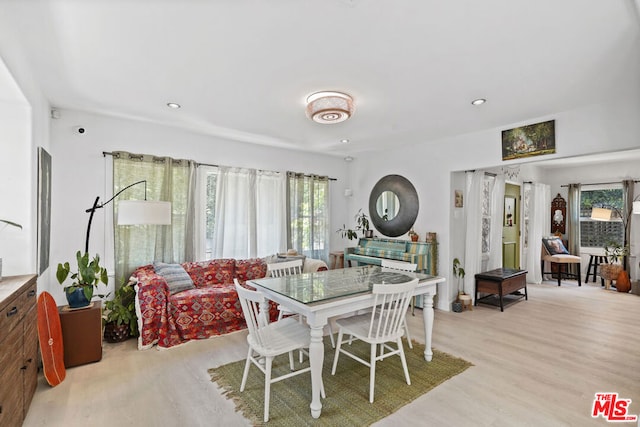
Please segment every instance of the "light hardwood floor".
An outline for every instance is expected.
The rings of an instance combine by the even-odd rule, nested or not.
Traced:
[[[608,426],[604,418],[592,419],[590,415],[595,392],[617,392],[621,398],[631,398],[630,414],[640,414],[640,296],[605,290],[594,284],[584,285],[580,288],[573,282],[564,282],[560,288],[553,281],[539,285],[529,285],[529,300],[512,304],[502,314],[499,309],[480,305],[462,313],[436,311],[433,344],[435,348],[466,359],[475,365],[376,424],[380,426],[416,425],[452,426]],[[154,350],[137,351],[135,340],[117,344],[105,344],[102,362],[68,369],[65,382],[51,389],[40,374],[38,388],[23,426],[240,426],[249,424],[210,381],[207,372],[208,368],[245,358],[246,349],[245,332],[240,332],[161,351]],[[416,309],[416,317],[408,316],[414,339],[421,340],[421,314]]]

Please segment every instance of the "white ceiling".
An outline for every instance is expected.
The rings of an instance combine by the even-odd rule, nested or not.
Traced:
[[[235,140],[344,155],[508,125],[594,103],[624,89],[625,82],[639,77],[640,52],[637,0],[457,0],[139,0],[0,0],[2,12],[0,36],[11,38],[27,58],[53,107],[89,111],[158,122]],[[356,111],[352,118],[342,124],[318,125],[305,117],[305,96],[320,90],[339,90],[353,95]],[[469,103],[480,96],[489,102],[476,108]],[[174,111],[166,107],[167,102],[179,102],[183,108]]]

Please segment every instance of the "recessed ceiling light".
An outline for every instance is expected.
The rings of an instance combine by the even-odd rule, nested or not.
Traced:
[[[344,161],[349,162],[353,161],[354,159],[354,158],[350,156],[346,156],[345,158],[344,156]]]
[[[475,105],[475,106],[484,104],[486,101],[487,100],[483,98],[479,98],[474,100],[470,103],[473,105]]]
[[[348,143],[351,141],[348,139],[341,139],[341,141],[339,142],[344,143]]]
[[[166,104],[168,105],[167,106],[172,109],[177,109],[181,108],[181,105],[177,103],[171,102],[170,102]]]

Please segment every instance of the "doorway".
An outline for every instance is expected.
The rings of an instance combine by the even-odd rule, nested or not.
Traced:
[[[521,200],[521,187],[518,185],[506,183],[505,186],[502,243],[503,247],[502,249],[503,257],[502,264],[504,268],[520,269],[520,222]]]

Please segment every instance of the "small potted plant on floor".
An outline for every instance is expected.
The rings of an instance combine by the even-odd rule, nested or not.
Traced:
[[[461,286],[461,279],[464,279],[466,273],[460,262],[459,258],[454,258],[453,263],[453,274],[457,281],[458,291],[458,296],[452,307],[454,312],[462,312],[462,300],[468,297]]]
[[[124,284],[115,292],[113,300],[106,301],[103,313],[104,335],[104,339],[108,342],[115,343],[123,341],[138,334],[137,319],[135,308],[135,290],[133,286],[129,284]]]
[[[611,281],[617,281],[624,268],[621,263],[624,257],[628,255],[629,251],[628,247],[620,245],[619,242],[611,241],[606,244],[604,248],[608,263],[609,264],[600,264],[600,275],[605,281],[605,288],[609,289]]]
[[[106,268],[100,266],[100,257],[97,255],[91,260],[88,253],[83,254],[79,250],[76,254],[77,266],[77,271],[70,276],[73,284],[64,287],[65,292],[70,308],[79,308],[89,306],[94,293],[94,288],[97,288],[99,283],[108,284],[108,277]],[[64,283],[69,276],[71,269],[69,262],[59,263],[57,268],[56,277],[59,283],[64,286]],[[97,295],[102,298],[105,295]]]

